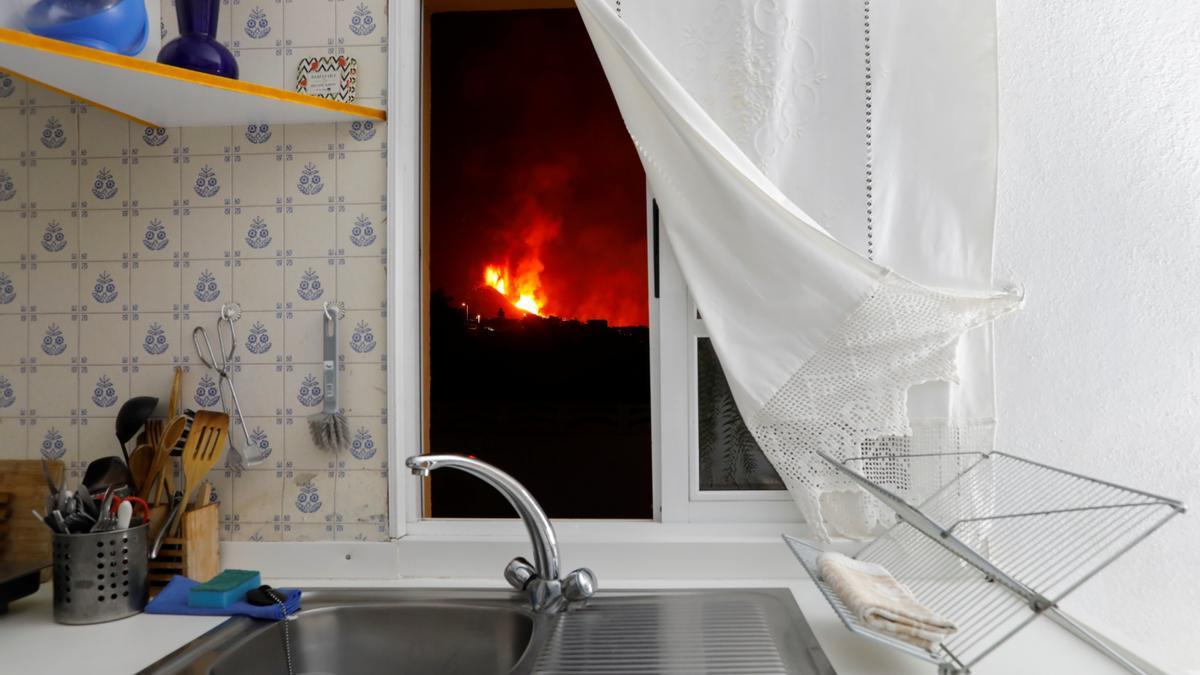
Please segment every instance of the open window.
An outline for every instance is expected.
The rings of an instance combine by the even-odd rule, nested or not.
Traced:
[[[419,422],[422,453],[468,453],[503,468],[528,487],[552,518],[686,522],[794,522],[800,519],[780,480],[742,423],[704,326],[676,264],[656,206],[647,190],[641,164],[574,4],[557,0],[431,0],[424,3],[420,93],[420,238],[420,365],[419,412],[405,418]],[[452,470],[407,483],[418,494],[406,502],[407,521],[431,520],[420,532],[470,532],[446,519],[511,518],[512,510],[499,494],[475,478]]]

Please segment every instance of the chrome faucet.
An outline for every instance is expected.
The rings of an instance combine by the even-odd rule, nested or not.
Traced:
[[[594,574],[588,568],[579,568],[560,578],[560,563],[555,532],[552,525],[540,506],[526,488],[510,475],[485,462],[464,456],[443,454],[409,456],[405,465],[418,475],[427,476],[435,469],[452,468],[468,473],[482,480],[500,492],[514,508],[525,525],[534,548],[534,564],[522,557],[515,558],[505,566],[504,577],[515,589],[527,591],[533,611],[551,613],[563,611],[570,602],[586,600],[595,593],[597,582]]]

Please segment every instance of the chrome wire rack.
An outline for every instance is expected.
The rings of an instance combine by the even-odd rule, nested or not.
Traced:
[[[969,674],[971,667],[1041,614],[1048,617],[1134,673],[1145,672],[1064,613],[1057,605],[1064,597],[1185,509],[1179,501],[1110,483],[999,452],[908,455],[876,455],[839,461],[820,454],[895,512],[898,522],[852,557],[882,565],[928,608],[956,623],[959,630],[930,652],[871,628],[849,611],[819,574],[816,562],[821,549],[785,534],[784,539],[849,630],[935,664],[941,675]],[[896,464],[895,471],[918,475],[921,462],[930,461],[944,467],[948,457],[965,467],[959,475],[917,507],[863,477],[855,468],[884,462]]]

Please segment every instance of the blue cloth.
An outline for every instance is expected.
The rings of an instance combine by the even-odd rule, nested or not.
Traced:
[[[145,608],[145,612],[153,614],[206,615],[243,615],[259,619],[278,620],[285,618],[282,609],[278,604],[266,606],[257,606],[247,603],[244,599],[234,603],[226,608],[200,608],[188,606],[188,590],[200,582],[176,575]],[[284,597],[284,605],[289,615],[300,611],[301,589],[274,589]]]

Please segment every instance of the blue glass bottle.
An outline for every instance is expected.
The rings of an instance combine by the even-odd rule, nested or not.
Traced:
[[[157,61],[161,63],[238,80],[238,65],[232,53],[215,39],[221,0],[176,0],[180,36],[163,47],[159,53]]]

